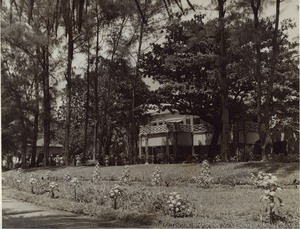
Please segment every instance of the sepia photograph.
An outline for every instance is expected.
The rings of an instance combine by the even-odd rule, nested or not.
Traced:
[[[1,228],[55,228],[60,229],[129,228],[300,228],[299,105],[299,0],[1,0],[1,179]]]

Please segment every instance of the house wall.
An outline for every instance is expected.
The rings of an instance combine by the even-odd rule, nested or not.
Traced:
[[[192,144],[192,134],[190,133],[186,133],[182,132],[184,133],[178,133],[177,136],[177,144],[180,145],[187,146],[191,146]]]
[[[206,146],[210,144],[213,134],[211,133],[195,133],[193,137],[194,141],[194,146]],[[249,131],[246,136],[247,138],[246,144],[251,144],[251,145],[255,143],[259,138],[259,137],[258,133]],[[239,142],[240,144],[244,144],[244,136],[243,132],[239,132]],[[231,132],[230,135],[230,139],[232,143],[233,137],[232,133]],[[218,144],[221,144],[221,137],[219,137]]]
[[[50,147],[49,150],[49,155],[58,155],[63,156],[64,152],[63,153],[63,148],[61,147]],[[44,148],[43,147],[39,147],[38,145],[37,150],[37,156],[36,154],[37,158],[39,154],[43,154],[44,150]],[[28,146],[27,149],[27,154],[28,156],[31,155],[32,149],[33,148]]]
[[[148,147],[162,146],[166,145],[166,140],[167,142],[166,136],[164,135],[156,135],[154,136],[148,137]],[[146,139],[144,136],[142,139],[142,145],[140,146],[145,147],[146,145]],[[173,144],[173,140],[171,137],[168,139],[169,141],[169,145],[172,145]]]
[[[206,146],[210,145],[211,140],[213,135],[213,133],[194,133],[193,139],[194,141],[194,146]],[[219,136],[218,144],[222,143],[221,142],[221,139]]]

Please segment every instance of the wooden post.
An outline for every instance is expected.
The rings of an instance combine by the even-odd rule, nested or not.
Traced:
[[[148,146],[148,135],[146,135],[145,138],[145,146],[146,160],[145,164],[149,164],[148,160],[149,158],[149,153],[148,149],[149,151]]]
[[[244,145],[243,143],[244,147],[244,157],[243,159],[245,162],[246,158],[246,154],[247,140],[247,132],[246,121],[244,118],[243,123],[243,131]]]
[[[193,117],[192,115],[190,119],[191,121],[190,120],[191,125],[190,123],[191,127],[191,134],[192,148],[192,156],[196,155],[195,154],[194,145],[194,138],[193,140],[194,132],[194,126],[193,121]]]
[[[168,157],[169,154],[169,132],[167,132],[166,135],[166,153]]]
[[[139,149],[138,147],[139,152],[139,156],[141,159],[142,153],[142,135],[139,135],[138,144]]]
[[[174,145],[173,143],[174,152],[173,150],[174,158],[174,162],[177,156],[177,127],[175,123],[174,128],[173,137]]]

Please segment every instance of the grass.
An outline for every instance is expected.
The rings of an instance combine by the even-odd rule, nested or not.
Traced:
[[[242,183],[250,184],[251,180],[249,176],[250,172],[256,173],[262,170],[266,172],[270,172],[278,177],[279,181],[279,184],[284,185],[292,184],[293,180],[295,179],[299,180],[299,163],[273,163],[251,162],[242,162],[240,163],[217,163],[211,164],[211,171],[214,183],[236,179]],[[159,165],[162,173],[163,180],[177,183],[189,181],[194,176],[198,176],[201,172],[201,164],[166,164],[162,165]],[[88,180],[92,179],[93,167],[79,166],[80,167],[71,166],[67,167],[56,167],[31,169],[27,171],[33,171],[44,177],[48,170],[51,170],[54,176],[62,178],[67,171],[72,175],[79,178]],[[130,165],[130,171],[131,179],[135,181],[151,181],[150,175],[154,172],[156,165],[150,164],[148,165]],[[122,173],[124,166],[110,166],[108,167],[100,167],[101,177],[104,180],[118,180]],[[15,170],[11,171],[7,171],[14,174]]]
[[[220,163],[212,165],[211,169],[213,178],[216,184],[208,189],[199,188],[190,181],[191,177],[200,175],[201,164],[178,164],[160,165],[163,180],[169,180],[171,184],[167,186],[150,186],[151,177],[156,165],[130,165],[131,177],[135,182],[120,185],[125,191],[126,195],[119,200],[119,210],[112,210],[111,201],[107,196],[110,189],[121,175],[124,168],[123,166],[101,168],[101,176],[104,181],[96,185],[90,182],[93,171],[93,167],[73,167],[53,168],[52,172],[58,179],[62,179],[64,173],[68,172],[73,176],[80,177],[82,184],[78,190],[79,201],[73,201],[71,191],[60,182],[60,191],[57,199],[50,199],[47,194],[39,195],[30,194],[30,188],[24,186],[25,192],[13,190],[5,185],[4,194],[41,205],[106,219],[120,219],[145,225],[164,227],[229,228],[270,228],[269,224],[260,222],[259,215],[261,207],[259,197],[263,194],[263,190],[256,189],[249,185],[238,185],[234,186],[226,185],[226,181],[233,179],[238,180],[241,184],[250,183],[249,175],[250,171],[255,173],[263,169],[277,176],[281,184],[288,185],[295,179],[299,179],[299,164],[261,163]],[[299,190],[291,186],[284,186],[284,190],[279,193],[285,204],[282,209],[282,214],[288,217],[288,223],[274,225],[271,227],[294,228],[299,227],[299,218],[300,214],[299,205]],[[176,191],[187,198],[194,208],[192,217],[180,218],[174,218],[165,214],[165,203],[164,194]],[[43,177],[49,169],[35,169],[34,172]],[[15,171],[3,172],[3,177],[13,175]]]

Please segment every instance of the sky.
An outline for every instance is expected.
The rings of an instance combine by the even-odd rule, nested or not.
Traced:
[[[285,19],[290,18],[296,23],[296,28],[289,31],[289,39],[293,40],[294,39],[299,39],[299,0],[284,0],[281,4],[281,8],[280,21]],[[85,66],[86,61],[83,56],[77,55],[74,60],[73,65],[77,70],[75,70],[76,73],[80,73],[83,66]],[[263,13],[260,17],[266,17],[271,16],[275,14],[275,4],[266,4],[264,7]],[[159,83],[154,81],[150,78],[146,78],[142,80],[144,80],[146,84],[150,87],[150,90],[155,90],[159,87]],[[211,10],[202,10],[206,15],[207,19],[214,18],[218,16],[217,11],[210,7]],[[200,5],[204,7],[208,6],[212,0],[190,0],[191,3],[195,5]],[[182,0],[184,8],[188,6],[185,0]],[[61,87],[66,86],[62,81]],[[275,0],[266,0],[266,2],[271,2]]]
[[[281,4],[280,21],[282,21],[285,19],[290,18],[296,23],[296,27],[292,30],[289,31],[289,39],[292,40],[296,39],[299,40],[299,16],[300,18],[299,11],[299,0],[284,0]],[[264,8],[263,12],[262,17],[267,17],[275,15],[275,4],[269,4]],[[145,83],[149,86],[151,90],[155,90],[159,88],[159,83],[149,78],[145,78],[147,79],[144,79]],[[208,6],[211,1],[212,0],[191,0],[190,2],[193,4],[198,5],[202,4]],[[206,14],[207,18],[214,18],[218,16],[217,11],[211,10],[204,10],[205,14]],[[273,0],[266,0],[267,2],[271,2]],[[184,4],[185,7],[187,7],[187,4]],[[183,0],[183,4],[184,3],[186,2]]]

